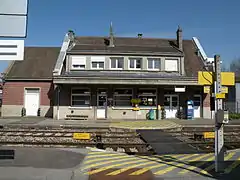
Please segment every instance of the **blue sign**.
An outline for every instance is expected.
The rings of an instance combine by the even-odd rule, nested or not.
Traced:
[[[192,100],[188,100],[187,103],[187,119],[193,119],[194,115],[194,102]]]

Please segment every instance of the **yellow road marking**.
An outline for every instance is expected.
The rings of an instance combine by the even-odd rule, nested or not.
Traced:
[[[133,164],[142,162],[146,162],[148,160],[142,159],[141,160],[131,161],[130,162],[128,161],[123,163],[117,164],[112,165],[104,167],[91,171],[87,173],[84,173],[90,175],[98,173],[112,168],[117,167],[128,164]]]
[[[89,165],[82,168],[82,170],[83,170],[95,167],[108,164],[118,162],[129,160],[136,160],[139,158],[133,157],[131,158],[127,158],[110,161],[107,161],[94,164]],[[129,164],[129,161],[128,162]]]
[[[240,165],[240,158],[238,158],[238,159],[226,168],[224,172],[226,174],[230,173],[230,172],[238,166]]]
[[[158,160],[158,162],[162,162],[162,164],[158,164],[153,166],[143,168],[130,174],[131,175],[138,175],[142,174],[147,171],[153,169],[164,166],[167,164],[171,163],[163,160]],[[186,154],[184,157],[177,159],[178,160],[184,160],[186,158]],[[179,156],[181,155],[176,155]]]
[[[107,174],[108,175],[117,175],[128,170],[139,166],[152,164],[156,164],[156,162],[152,161],[144,163],[140,164],[136,164],[131,166],[129,166],[125,168],[123,168],[119,170],[117,170]]]
[[[86,164],[99,161],[106,160],[110,160],[124,158],[128,158],[131,156],[126,155],[124,156],[118,156],[103,158],[97,158],[89,160],[87,160],[83,163]]]
[[[102,152],[96,151],[92,151],[87,154],[94,154],[92,155],[97,154],[105,154],[110,152]]]
[[[169,167],[156,172],[153,174],[159,175],[164,174],[173,170],[179,167],[186,165],[186,164],[182,162],[183,163],[174,164],[177,162],[173,162],[170,164],[175,166],[171,166]],[[193,155],[185,156],[185,157],[180,160],[183,160],[188,159],[197,155],[199,154],[191,154]],[[166,167],[168,165],[167,163]]]
[[[180,174],[184,174],[190,171],[190,170],[194,170],[210,161],[212,161],[214,158],[213,154],[206,154],[198,158],[192,159],[191,162],[198,161],[206,157],[211,156],[211,157],[204,161],[196,164],[195,166],[190,166],[186,169],[183,170],[178,173]]]
[[[200,171],[200,173],[205,174],[210,174],[208,172],[213,169],[214,169],[215,165],[215,163],[212,164],[203,170]],[[230,159],[234,156],[235,152],[232,152],[230,153],[223,159],[228,160]]]

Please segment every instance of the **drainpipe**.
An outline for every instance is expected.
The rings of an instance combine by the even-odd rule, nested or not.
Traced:
[[[59,120],[60,112],[59,108],[60,100],[60,86],[57,86],[57,120]]]

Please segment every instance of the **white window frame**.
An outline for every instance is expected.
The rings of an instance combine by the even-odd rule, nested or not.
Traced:
[[[141,70],[142,68],[142,58],[129,58],[128,61],[128,69],[131,70]],[[133,60],[134,60],[134,68],[130,68],[130,61]],[[136,64],[138,63],[136,63],[138,59],[139,61],[140,59],[140,68],[136,68]]]
[[[172,72],[179,72],[179,60],[177,59],[165,59],[165,71]],[[172,66],[169,67],[169,65],[168,67],[166,62],[168,61],[173,61],[171,62],[175,61],[177,65],[177,69],[176,70],[172,70],[171,68]]]
[[[90,88],[78,87],[74,87],[72,88],[71,89],[71,107],[91,107],[91,89]],[[73,96],[89,96],[89,104],[87,105],[73,105]],[[73,95],[72,90],[87,90],[90,92],[88,93],[83,93],[85,94],[79,93],[74,94]]]
[[[110,67],[109,65],[110,69],[115,70],[123,70],[124,68],[124,58],[122,57],[110,57],[110,64],[109,62]],[[123,61],[123,67],[122,68],[116,67],[112,68],[112,60],[115,60],[116,62],[116,66],[118,66],[118,61],[121,60]]]
[[[91,69],[105,69],[105,56],[94,56],[92,57],[91,58]],[[104,66],[103,68],[100,68],[99,65],[100,62],[103,62]],[[93,62],[98,63],[96,68],[92,66],[92,64]]]
[[[84,56],[71,56],[71,69],[74,70],[81,70],[86,68],[86,57]],[[79,67],[75,67],[73,66],[74,64],[79,65],[84,65],[84,68]],[[76,63],[74,63],[75,60]]]
[[[147,69],[151,71],[159,71],[161,68],[161,59],[159,58],[148,58],[147,61]],[[152,64],[153,68],[149,68],[148,63],[149,60],[152,60]],[[159,68],[156,68],[155,65],[155,61],[159,61]]]
[[[123,107],[119,106],[115,106],[115,96],[131,96],[131,97],[130,102],[133,97],[133,92],[134,94],[133,89],[134,88],[115,88],[113,92],[113,106],[115,107],[119,107],[123,108],[127,107],[128,108],[133,106],[127,106]],[[115,91],[118,90],[131,90],[132,92],[132,94],[131,95],[129,94],[122,94],[118,95],[120,94],[115,95]]]

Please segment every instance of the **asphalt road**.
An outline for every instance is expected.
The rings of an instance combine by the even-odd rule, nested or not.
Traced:
[[[15,150],[15,155],[14,159],[10,159],[0,158],[0,179],[13,180],[55,180],[86,179],[82,175],[77,172],[81,163],[86,155],[87,150],[83,149],[70,149],[36,148],[30,148],[32,147],[27,148],[5,147],[1,147],[0,149],[8,149]]]

